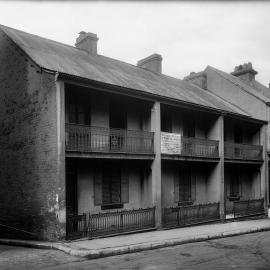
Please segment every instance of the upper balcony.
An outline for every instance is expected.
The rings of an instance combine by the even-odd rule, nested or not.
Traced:
[[[118,129],[100,127],[96,127],[74,124],[66,124],[66,152],[91,153],[110,153],[133,154],[154,154],[154,134],[153,132]]]
[[[161,151],[163,159],[193,160],[210,161],[214,161],[219,158],[219,128],[216,115],[212,115],[204,112],[188,110],[184,108],[180,108],[164,105],[161,108]]]
[[[260,145],[255,145],[239,143],[227,142],[225,142],[224,147],[224,157],[227,159],[239,160],[250,161],[262,161],[263,159],[262,155],[263,149],[264,148]]]
[[[261,125],[251,122],[246,121],[242,121],[238,119],[234,119],[226,117],[224,123],[224,140],[225,138],[224,147],[224,156],[227,162],[253,162],[251,163],[257,162],[261,162],[263,159],[263,147],[261,144],[260,133],[261,129]]]
[[[161,153],[172,158],[177,155],[180,158],[202,158],[215,159],[219,158],[219,142],[215,140],[201,139],[199,138],[185,137],[179,134],[163,132],[161,134]]]

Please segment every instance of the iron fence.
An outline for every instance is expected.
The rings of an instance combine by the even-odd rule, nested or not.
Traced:
[[[97,127],[88,126],[73,124],[66,124],[66,151],[91,152],[114,152],[133,153],[137,153],[154,154],[154,132],[128,130]]]
[[[77,219],[68,217],[67,222],[71,226],[67,226],[67,238],[70,239],[85,237],[91,238],[101,236],[105,236],[123,233],[126,232],[138,231],[153,228],[155,227],[155,207],[151,208],[130,210],[125,210],[113,212],[100,213],[96,214],[83,214],[84,218],[79,218]]]
[[[261,161],[262,159],[262,155],[263,147],[260,145],[255,145],[243,144],[237,143],[225,142],[224,147],[225,147],[224,152],[224,154],[225,158],[230,159],[252,160],[256,160]]]
[[[87,233],[87,229],[86,214],[79,215],[73,214],[74,215],[69,215],[67,216],[66,231],[67,239],[75,239],[79,238],[86,237]]]
[[[262,198],[260,199],[245,200],[235,201],[233,204],[233,213],[235,218],[242,217],[253,216],[257,215],[261,215],[265,214],[264,205],[264,199]]]
[[[181,206],[165,208],[163,210],[163,227],[180,227],[184,226],[209,222],[216,221],[220,219],[220,203],[209,203],[207,204],[201,204],[189,206]]]
[[[214,140],[207,140],[203,139],[186,137],[182,137],[182,148],[181,155],[188,156],[199,157],[218,158],[219,156],[219,142]]]

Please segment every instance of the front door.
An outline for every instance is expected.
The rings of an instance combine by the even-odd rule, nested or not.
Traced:
[[[67,215],[73,214],[77,214],[78,210],[77,195],[77,169],[75,165],[67,165],[66,172],[66,211]]]

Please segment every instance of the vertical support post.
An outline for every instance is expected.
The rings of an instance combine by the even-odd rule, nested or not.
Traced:
[[[226,208],[226,204],[225,206],[226,200],[225,194],[226,192],[225,188],[224,169],[224,117],[222,114],[219,118],[220,140],[219,145],[219,152],[220,158],[219,165],[220,185],[220,216],[222,221],[226,220],[225,219],[226,213],[225,214]]]
[[[268,198],[269,194],[268,189],[268,182],[269,172],[268,163],[267,144],[267,136],[266,131],[267,133],[266,127],[264,124],[261,128],[260,133],[260,142],[263,147],[262,154],[263,160],[263,164],[261,165],[260,172],[261,193],[261,195],[264,199],[264,205],[265,213],[269,214],[268,213]]]
[[[152,199],[152,204],[156,207],[155,210],[155,218],[156,226],[157,228],[161,228],[162,222],[162,197],[161,191],[162,187],[161,182],[161,131],[160,108],[160,102],[155,102],[153,105],[151,112],[151,129],[154,133],[154,143],[155,157],[152,163],[151,169],[152,171],[151,177],[152,177],[151,181]]]
[[[62,238],[66,237],[66,190],[65,155],[65,89],[64,82],[58,81],[56,76],[56,99],[57,121],[57,157],[58,173],[57,171],[58,179],[58,189],[56,194],[59,207],[56,214],[57,218],[57,222],[59,223],[60,232],[60,237]]]

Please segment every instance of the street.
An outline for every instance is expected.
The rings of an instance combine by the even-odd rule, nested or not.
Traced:
[[[29,269],[33,270],[38,269],[73,269],[91,269],[95,270],[114,269],[154,270],[195,269],[206,270],[215,269],[251,269],[266,270],[270,269],[270,232],[262,232],[252,234],[188,244],[167,248],[153,250],[130,254],[92,260],[88,260],[70,256],[60,251],[36,249],[32,249],[20,247],[0,246],[0,269],[3,270]]]

